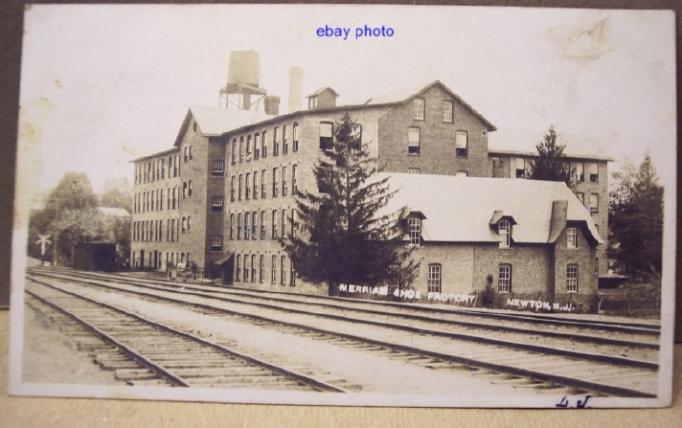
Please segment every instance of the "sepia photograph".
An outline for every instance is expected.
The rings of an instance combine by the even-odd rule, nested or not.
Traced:
[[[601,407],[659,407],[671,405],[675,284],[676,156],[675,14],[670,11],[437,6],[281,5],[40,5],[25,7],[22,52],[12,270],[9,390],[13,395],[350,406],[582,408]]]

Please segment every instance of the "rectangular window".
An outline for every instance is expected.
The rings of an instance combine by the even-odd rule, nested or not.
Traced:
[[[509,264],[500,264],[498,268],[498,293],[511,293],[512,285],[512,266]]]
[[[230,228],[229,231],[229,240],[233,240],[234,238],[235,225],[234,220],[234,214],[230,212],[229,217]]]
[[[242,200],[243,188],[243,175],[241,174],[239,174],[238,181],[238,192],[237,196],[238,200]]]
[[[298,123],[294,121],[293,126],[292,149],[292,152],[296,152],[298,151],[299,139],[299,130]]]
[[[590,183],[598,183],[599,181],[598,164],[596,163],[589,163],[588,166],[588,171]]]
[[[244,138],[242,135],[239,139],[239,163],[242,163],[244,159]]]
[[[260,255],[259,260],[259,280],[258,282],[262,284],[264,281],[264,255]]]
[[[578,264],[568,264],[566,270],[566,289],[568,293],[574,293],[578,292]]]
[[[236,270],[235,277],[235,282],[240,282],[241,280],[241,255],[238,254],[236,257],[236,261],[235,266]]]
[[[250,237],[250,215],[247,211],[245,214],[244,212],[244,239],[249,241]]]
[[[413,101],[413,119],[421,121],[425,120],[425,102],[423,98],[415,98]]]
[[[257,212],[253,211],[251,215],[252,219],[251,224],[251,238],[252,240],[256,240],[258,239],[257,230]]]
[[[264,199],[266,198],[266,171],[265,169],[261,171],[261,198]]]
[[[287,125],[283,125],[282,128],[282,152],[284,155],[288,153],[288,142],[287,129]]]
[[[281,237],[284,238],[286,237],[286,210],[282,209],[280,213],[280,225]]]
[[[247,162],[251,161],[252,155],[252,140],[251,135],[249,135],[247,136],[246,145],[246,160]]]
[[[265,216],[265,211],[261,211],[260,216],[260,237],[261,241],[266,239]]]
[[[273,133],[273,156],[278,156],[279,154],[279,128],[275,126]]]
[[[584,174],[584,164],[581,162],[575,162],[577,163],[572,163],[572,168],[575,180],[578,182],[584,182],[585,177]]]
[[[281,171],[282,179],[282,196],[287,196],[288,192],[288,186],[287,167],[283,166]]]
[[[250,190],[251,180],[250,173],[246,173],[245,176],[245,200],[249,200],[250,198]]]
[[[277,181],[278,169],[277,167],[274,167],[272,171],[272,196],[277,198],[278,194],[278,185]]]
[[[408,228],[410,240],[410,243],[414,245],[420,245],[421,241],[421,219],[417,217],[408,217]]]
[[[280,259],[280,284],[284,286],[285,284],[286,286],[286,267],[285,269],[286,263],[286,256],[282,255]]]
[[[407,174],[420,174],[420,169],[418,168],[408,168],[407,172],[409,173]]]
[[[591,193],[590,196],[590,212],[594,214],[599,212],[599,195],[595,193]]]
[[[237,240],[241,240],[242,221],[242,214],[240,213],[238,213],[237,218]]]
[[[420,154],[420,128],[416,127],[408,127],[408,154],[416,155]]]
[[[510,220],[506,219],[501,219],[498,224],[498,228],[499,234],[501,239],[499,244],[500,248],[509,248],[511,243],[512,227]]]
[[[248,255],[244,255],[243,258],[243,266],[244,278],[244,282],[249,282],[249,278],[250,270],[248,265],[249,263],[250,258]]]
[[[452,123],[453,121],[453,101],[449,100],[443,100],[442,103],[442,121],[446,123]]]
[[[256,171],[253,174],[253,184],[252,188],[253,188],[252,194],[252,198],[254,199],[258,199],[258,196],[260,192],[260,187],[259,189],[258,182],[259,173],[260,172]]]
[[[456,131],[456,157],[467,157],[468,151],[468,135],[467,131]]]
[[[271,284],[276,284],[277,268],[277,257],[276,255],[272,255],[271,262]]]
[[[277,221],[277,210],[272,210],[271,224],[272,228],[271,235],[273,240],[278,238]]]
[[[233,202],[235,201],[236,183],[236,178],[234,175],[231,177],[230,192],[230,201]]]
[[[320,149],[327,150],[331,149],[333,146],[333,123],[329,122],[320,122],[319,127],[319,145]]]
[[[213,251],[222,250],[223,243],[222,240],[222,236],[220,235],[213,235],[211,236],[210,245],[210,249]]]
[[[514,163],[514,177],[517,178],[525,178],[526,174],[525,173],[525,158],[515,158],[513,159]]]
[[[261,143],[262,141],[262,147],[261,152],[262,158],[266,158],[267,156],[267,143],[266,139],[267,135],[267,131],[263,131],[262,134],[262,138]]]
[[[296,283],[296,273],[293,260],[291,260],[290,263],[290,285],[291,287],[295,287]]]
[[[428,292],[435,292],[440,293],[442,288],[441,283],[441,264],[428,264],[428,276],[427,280],[428,284]]]
[[[577,249],[578,247],[577,234],[577,229],[574,227],[570,227],[568,228],[567,229],[567,248],[570,249]]]
[[[215,176],[223,176],[224,174],[224,164],[225,164],[224,160],[213,160],[212,171],[212,175]]]
[[[292,165],[292,194],[296,195],[297,191],[297,165]]]
[[[260,144],[261,146],[260,139],[260,134],[256,133],[254,137],[254,160],[258,160],[260,156]]]
[[[252,282],[256,282],[257,281],[257,277],[256,270],[257,264],[256,255],[251,255],[251,280]]]
[[[290,219],[291,225],[291,236],[294,237],[296,236],[297,224],[297,222],[296,209],[291,209],[291,215]]]
[[[223,211],[222,210],[224,202],[224,201],[222,196],[213,196],[211,200],[211,210],[215,212]]]

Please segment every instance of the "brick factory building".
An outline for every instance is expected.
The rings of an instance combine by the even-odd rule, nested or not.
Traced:
[[[558,260],[567,239],[567,230],[572,230],[571,241],[577,239],[577,249],[569,255],[583,255],[569,275],[577,277],[577,294],[594,293],[597,285],[595,263],[599,272],[605,272],[604,239],[598,235],[607,231],[607,158],[582,157],[570,160],[582,163],[585,204],[596,204],[597,209],[585,210],[564,184],[499,178],[483,180],[453,176],[518,178],[518,159],[531,159],[531,153],[490,152],[487,135],[496,128],[440,81],[436,81],[424,87],[354,105],[336,106],[337,92],[325,87],[308,97],[308,109],[279,115],[276,97],[265,97],[265,112],[249,108],[252,99],[241,101],[241,109],[190,107],[172,149],[135,160],[134,199],[131,260],[134,268],[164,271],[168,266],[193,262],[210,277],[220,277],[224,284],[290,291],[326,294],[326,288],[302,282],[276,239],[291,232],[289,219],[294,215],[296,188],[317,189],[312,169],[325,146],[331,143],[333,125],[347,111],[362,127],[362,141],[388,174],[393,172],[405,184],[407,176],[424,185],[422,197],[436,196],[428,186],[433,181],[439,192],[469,198],[467,204],[474,203],[470,187],[486,182],[486,196],[507,201],[510,187],[525,209],[521,214],[507,204],[486,205],[487,212],[478,214],[477,207],[461,206],[461,215],[480,216],[475,219],[488,225],[495,211],[511,222],[511,245],[502,251],[494,231],[499,222],[486,226],[491,239],[470,247],[448,247],[449,256],[441,260],[441,290],[478,289],[490,273],[496,285],[501,270],[490,260],[502,254],[511,257],[512,293],[553,295],[565,292],[565,263]],[[424,256],[415,288],[428,289],[429,256],[449,232],[447,221],[432,235],[423,235],[420,252]],[[547,235],[525,242],[523,231],[536,227]],[[244,84],[240,92],[265,96],[261,90]],[[425,211],[424,230],[428,230],[429,214]],[[544,189],[529,201],[528,193]],[[463,251],[467,253],[461,260],[455,253]],[[472,260],[464,269],[462,260]],[[496,290],[507,292],[504,285]]]

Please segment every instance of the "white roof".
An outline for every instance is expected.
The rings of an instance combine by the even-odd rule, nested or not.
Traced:
[[[544,140],[544,136],[548,130],[533,131],[504,129],[498,129],[497,132],[488,135],[489,144],[488,153],[502,153],[523,156],[537,156],[536,145]],[[610,161],[614,160],[604,150],[604,144],[595,138],[584,135],[558,132],[557,142],[565,147],[563,154],[568,157],[595,159]]]
[[[583,221],[597,242],[602,243],[590,214],[586,208],[563,182],[557,182],[523,179],[468,177],[422,174],[382,173],[380,177],[388,176],[390,189],[398,191],[380,214],[395,212],[404,206],[411,212],[421,212],[425,217],[422,223],[422,235],[425,241],[459,242],[500,242],[500,237],[490,226],[489,222],[495,211],[501,211],[504,216],[512,216],[515,222],[512,237],[515,242],[532,243],[550,243],[553,201],[567,201],[567,221]]]
[[[113,207],[98,207],[97,209],[101,214],[109,216],[118,217],[130,217],[130,214],[126,209]]]
[[[207,136],[218,136],[224,133],[243,126],[262,121],[271,117],[260,111],[243,110],[201,106],[191,106],[190,111],[198,124],[202,133]]]

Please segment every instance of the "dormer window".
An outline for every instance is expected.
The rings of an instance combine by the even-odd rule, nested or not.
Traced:
[[[570,249],[577,249],[578,247],[577,232],[577,228],[573,227],[569,227],[568,229],[567,227],[567,248]]]
[[[498,224],[498,232],[501,238],[500,245],[499,243],[500,248],[509,248],[511,243],[511,236],[512,228],[511,221],[505,218],[500,220]]]
[[[417,217],[410,217],[408,220],[408,231],[410,239],[410,243],[414,245],[420,245],[421,241],[421,219]]]
[[[318,104],[318,100],[317,96],[313,96],[315,97],[311,97],[308,99],[309,101],[308,109],[311,110],[316,109]]]

